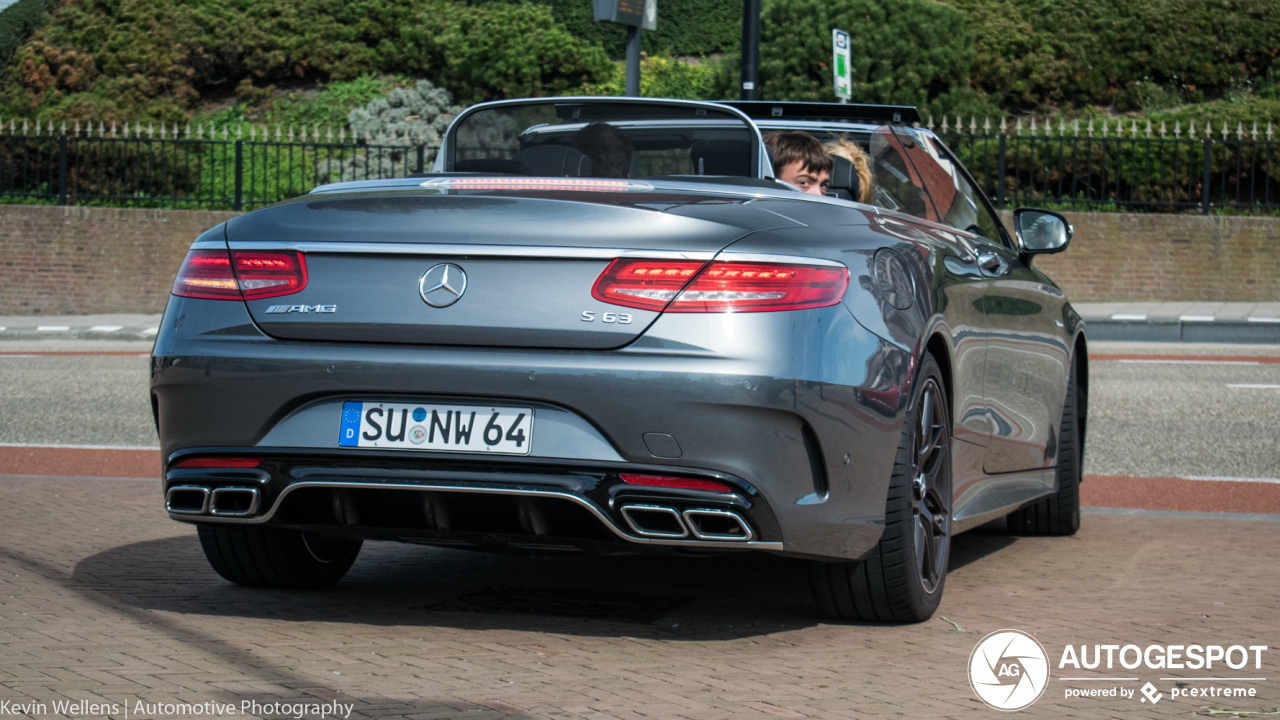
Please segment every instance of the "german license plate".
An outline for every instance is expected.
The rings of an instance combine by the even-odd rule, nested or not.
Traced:
[[[338,446],[406,450],[427,450],[522,455],[530,454],[534,415],[531,408],[366,402],[344,402]]]

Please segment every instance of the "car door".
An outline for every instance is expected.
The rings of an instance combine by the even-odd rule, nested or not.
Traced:
[[[991,433],[982,469],[988,474],[1005,474],[1052,466],[1055,458],[1068,355],[1062,318],[1063,294],[1047,278],[1020,258],[1013,240],[986,199],[954,156],[931,135],[914,129],[903,129],[917,144],[909,156],[917,168],[930,167],[920,172],[943,224],[961,232],[975,244],[978,270],[986,280],[981,300],[985,317],[986,354],[982,411]]]
[[[953,444],[953,492],[957,497],[973,491],[984,479],[983,464],[991,431],[984,396],[986,349],[986,318],[982,299],[989,291],[990,280],[979,271],[975,246],[969,233],[955,232],[943,223],[925,188],[926,180],[907,156],[914,142],[909,136],[903,136],[890,126],[883,126],[873,133],[870,143],[872,175],[876,204],[895,213],[883,213],[874,217],[873,226],[879,231],[911,241],[922,255],[930,255],[934,248],[942,248],[940,262],[934,262],[933,301],[934,308],[946,317],[953,345],[952,370]]]

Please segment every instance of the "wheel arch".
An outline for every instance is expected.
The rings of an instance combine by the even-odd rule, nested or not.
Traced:
[[[1077,420],[1080,461],[1083,462],[1087,439],[1087,425],[1089,390],[1089,370],[1087,342],[1084,332],[1079,332],[1076,337],[1073,347],[1072,353],[1076,361],[1077,398]]]
[[[953,413],[955,409],[952,370],[951,345],[948,336],[936,329],[930,336],[924,345],[924,351],[932,355],[938,363],[939,367],[942,372],[944,388],[947,396],[948,407],[952,408]]]

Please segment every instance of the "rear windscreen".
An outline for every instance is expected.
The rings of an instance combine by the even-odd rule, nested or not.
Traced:
[[[453,156],[447,160],[446,171],[550,177],[648,178],[671,175],[709,175],[757,177],[759,149],[754,129],[740,117],[711,108],[657,103],[597,102],[550,102],[501,106],[478,110],[464,117],[455,127],[449,143]]]

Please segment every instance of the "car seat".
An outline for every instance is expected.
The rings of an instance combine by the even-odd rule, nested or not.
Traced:
[[[701,140],[693,143],[689,151],[694,173],[698,175],[718,175],[750,177],[750,148],[747,142],[736,140]]]
[[[512,155],[512,160],[520,162],[530,169],[526,174],[542,177],[591,177],[591,161],[585,154],[573,148],[559,145],[548,144],[528,147]]]
[[[860,195],[860,181],[853,163],[843,157],[833,156],[834,164],[830,174],[829,184],[826,196],[847,200],[857,201]]]

